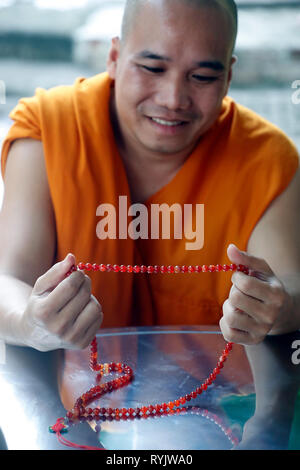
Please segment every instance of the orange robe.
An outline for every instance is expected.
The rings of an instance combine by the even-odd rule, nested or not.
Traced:
[[[100,218],[96,215],[99,204],[111,204],[118,210],[119,196],[126,196],[131,206],[129,185],[124,167],[116,146],[109,116],[109,99],[113,84],[105,72],[87,79],[78,78],[73,86],[61,86],[49,90],[37,89],[35,97],[22,99],[10,115],[14,122],[4,142],[2,150],[2,171],[3,175],[11,141],[20,138],[42,139],[50,190],[55,214],[57,233],[57,260],[61,260],[70,252],[74,253],[77,261],[108,264],[182,265],[227,264],[226,247],[232,242],[245,251],[251,232],[270,204],[288,185],[295,174],[299,163],[297,150],[289,139],[277,128],[251,111],[237,104],[229,97],[225,97],[220,115],[213,127],[201,138],[199,144],[173,179],[145,203],[150,213],[152,204],[204,204],[204,247],[199,250],[186,250],[186,239],[154,240],[110,239],[100,240],[95,232]],[[231,285],[231,273],[214,273],[163,275],[100,273],[90,273],[94,294],[102,304],[104,313],[104,327],[118,327],[134,325],[217,324],[222,314],[222,305],[228,296]]]

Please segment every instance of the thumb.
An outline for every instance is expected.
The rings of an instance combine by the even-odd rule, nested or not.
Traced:
[[[249,270],[249,274],[253,276],[260,277],[264,276],[258,276],[264,273],[273,275],[274,274],[267,262],[263,259],[248,254],[247,252],[239,250],[234,244],[230,244],[227,249],[227,253],[228,257],[232,263],[239,265],[240,264],[246,266]]]
[[[76,260],[73,254],[69,253],[63,261],[59,262],[54,265],[44,274],[38,278],[35,284],[34,289],[35,294],[40,295],[48,291],[52,291],[58,284],[64,280],[66,276],[70,271],[76,264]]]

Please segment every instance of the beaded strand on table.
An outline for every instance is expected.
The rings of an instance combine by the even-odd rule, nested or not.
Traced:
[[[98,416],[110,416],[115,418],[119,417],[132,416],[132,417],[146,415],[163,413],[177,408],[195,398],[208,388],[213,382],[221,371],[232,347],[232,343],[228,343],[220,357],[216,366],[213,371],[206,379],[203,383],[190,393],[180,397],[172,401],[152,405],[150,404],[135,408],[112,408],[98,407],[92,408],[88,407],[91,403],[100,398],[104,395],[127,385],[132,381],[134,376],[133,371],[130,366],[120,363],[109,363],[101,364],[97,363],[97,341],[95,337],[91,344],[90,367],[92,370],[99,373],[97,380],[100,381],[103,376],[115,372],[123,375],[113,380],[100,385],[96,385],[82,395],[76,400],[73,410],[68,412],[66,416],[69,420],[76,420],[83,417],[88,418],[94,418]]]

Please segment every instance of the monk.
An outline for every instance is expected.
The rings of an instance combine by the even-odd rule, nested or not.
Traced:
[[[5,191],[0,221],[0,337],[7,343],[32,347],[42,351],[58,349],[81,349],[87,347],[101,325],[111,327],[138,325],[219,324],[226,340],[245,345],[254,363],[265,354],[269,337],[293,333],[300,328],[300,280],[299,219],[300,183],[298,153],[292,142],[277,128],[227,97],[236,58],[233,54],[237,32],[237,10],[234,0],[128,0],[126,4],[121,38],[113,38],[107,64],[107,72],[88,79],[78,79],[73,86],[37,91],[35,97],[23,99],[11,114],[14,123],[7,136],[2,149],[2,169]],[[103,219],[109,209],[118,207],[120,196],[126,197],[133,217],[136,210],[162,204],[205,208],[202,229],[204,240],[196,250],[187,250],[187,239],[156,237],[136,232],[133,238],[126,234],[120,220]],[[248,266],[250,273],[204,273],[200,275],[126,275],[119,273],[85,273],[76,271],[66,278],[66,273],[79,261],[109,264],[182,265],[223,264],[229,262]],[[270,369],[260,367],[257,378]],[[295,388],[288,389],[295,397]]]

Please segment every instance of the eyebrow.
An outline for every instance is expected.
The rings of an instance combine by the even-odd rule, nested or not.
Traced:
[[[196,62],[194,63],[197,68],[207,68],[216,71],[224,71],[225,67],[221,62],[216,60],[217,61],[202,61]],[[135,56],[138,58],[142,58],[147,59],[164,61],[171,62],[172,60],[170,57],[164,56],[153,52],[148,50],[144,50],[142,51]]]
[[[139,58],[143,58],[155,60],[171,61],[171,58],[157,54],[148,50],[144,50],[142,51],[135,56]]]
[[[219,61],[199,61],[201,62],[197,62],[196,64],[198,68],[207,68],[211,69],[215,71],[223,71],[225,70],[225,66]]]

